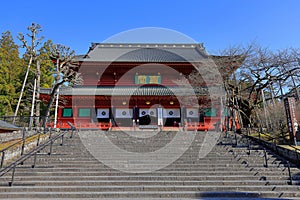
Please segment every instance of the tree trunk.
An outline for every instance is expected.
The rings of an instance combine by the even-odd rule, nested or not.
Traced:
[[[22,87],[19,98],[16,109],[14,114],[13,123],[13,124],[15,123],[15,119],[18,113],[18,111],[21,101],[25,87],[29,73],[31,65],[33,60],[33,56],[31,54],[30,58],[27,68],[27,69],[24,79]]]
[[[297,87],[293,76],[291,73],[291,77],[294,89],[296,93],[297,98],[296,96],[296,98],[299,100],[300,99],[300,95]]]
[[[50,114],[50,110],[55,98],[57,91],[59,87],[62,83],[58,83],[60,84],[55,84],[51,92],[50,97],[45,113],[45,119],[43,121],[43,127],[45,128],[47,123],[49,119]]]
[[[55,83],[53,87],[51,92],[50,97],[46,110],[45,114],[45,118],[43,122],[43,127],[46,128],[46,125],[49,119],[50,114],[50,110],[55,98],[55,96],[57,93],[58,88],[65,82],[63,81],[59,82],[61,78],[60,75],[59,65],[59,61],[57,58],[56,63],[57,76],[55,78]]]
[[[37,60],[36,73],[36,120],[35,122],[37,127],[41,126],[40,125],[40,118],[39,120],[40,116],[40,83],[41,77],[40,79],[41,73],[40,68],[40,64],[39,60]]]
[[[36,90],[36,78],[34,81],[34,87],[32,100],[32,104],[30,116],[29,128],[31,131],[33,124],[34,110],[35,106]]]
[[[54,122],[54,128],[57,128],[57,120],[58,110],[59,96],[59,88],[57,89],[56,98],[55,107]]]

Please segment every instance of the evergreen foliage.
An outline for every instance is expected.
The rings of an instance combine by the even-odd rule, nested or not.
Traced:
[[[0,41],[0,99],[0,116],[5,115],[12,115],[15,107],[18,95],[19,89],[21,86],[21,82],[20,77],[24,70],[23,65],[24,67],[24,61],[20,58],[20,54],[18,49],[18,45],[14,42],[11,32],[7,31],[2,34]]]

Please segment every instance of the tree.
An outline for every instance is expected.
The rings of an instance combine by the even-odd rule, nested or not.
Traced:
[[[225,86],[229,99],[228,106],[233,106],[234,109],[239,109],[244,123],[246,125],[250,124],[254,125],[254,122],[260,121],[265,123],[260,123],[261,128],[266,127],[268,131],[276,130],[282,123],[282,119],[274,116],[277,116],[276,111],[280,115],[285,115],[284,113],[280,113],[279,104],[284,97],[293,95],[293,96],[297,97],[297,88],[299,84],[297,80],[300,68],[299,67],[299,50],[294,48],[282,49],[277,51],[273,51],[267,48],[265,48],[253,43],[246,47],[234,47],[222,51],[222,55],[227,55],[231,56],[238,55],[243,55],[245,59],[240,68],[233,75],[229,80],[225,81]],[[235,99],[236,106],[231,104]],[[265,115],[263,118],[261,114]]]
[[[80,73],[76,72],[78,71],[77,66],[74,60],[75,54],[75,52],[73,51],[68,47],[58,44],[55,45],[52,45],[50,50],[51,52],[51,58],[54,62],[55,70],[53,75],[55,78],[50,94],[50,98],[46,109],[45,115],[45,119],[43,125],[45,127],[50,115],[50,110],[57,95],[57,92],[60,86],[65,85],[63,84],[76,85],[81,84],[82,80]]]
[[[36,96],[36,111],[35,116],[36,114],[36,120],[35,124],[39,127],[39,119],[41,115],[41,107],[40,92],[40,88],[43,87],[43,88],[47,88],[51,87],[54,81],[54,75],[53,77],[54,68],[53,63],[51,59],[51,53],[50,49],[53,44],[51,40],[47,40],[43,45],[38,51],[36,67],[36,76],[37,82],[36,80],[37,85]]]
[[[215,87],[215,83],[220,83],[220,78],[222,79],[227,98],[226,97],[225,106],[230,108],[231,112],[239,116],[240,123],[247,126],[252,124],[252,127],[257,120],[258,115],[262,120],[261,113],[265,115],[262,126],[274,131],[281,124],[282,118],[277,117],[273,120],[271,116],[281,109],[276,109],[283,98],[287,96],[294,96],[299,99],[300,73],[300,50],[293,48],[282,49],[277,51],[273,51],[267,48],[262,47],[253,42],[249,45],[244,47],[241,46],[231,47],[221,51],[219,56],[208,56],[210,59],[204,59],[199,66],[195,66],[195,70],[187,77],[188,79],[196,89],[202,87],[196,87],[204,84]],[[222,76],[209,77],[209,75],[215,75],[219,73],[211,71],[214,69],[220,71]],[[208,98],[207,103],[212,102],[212,99]],[[211,92],[206,91],[205,95],[211,94]],[[200,92],[199,98],[202,97]]]
[[[45,41],[41,47],[43,37],[38,37],[38,35],[41,31],[41,26],[32,22],[32,25],[27,28],[30,32],[26,35],[29,37],[28,42],[23,34],[19,33],[19,37],[18,37],[26,51],[23,58],[28,64],[24,78],[22,87],[16,111],[15,116],[17,115],[19,106],[24,93],[27,98],[28,102],[31,102],[28,97],[32,98],[31,112],[30,116],[36,115],[35,125],[39,127],[39,122],[41,106],[40,95],[40,87],[50,87],[54,81],[53,72],[54,69],[52,61],[50,57],[51,51],[51,47],[53,44],[51,40]],[[32,117],[30,119],[30,126],[33,122]],[[37,90],[32,91],[35,87]],[[25,108],[30,106],[27,102],[28,105]],[[36,84],[36,87],[32,86]],[[27,92],[31,92],[30,94]]]
[[[286,138],[288,132],[288,128],[286,124],[286,119],[284,103],[282,101],[280,102],[275,102],[275,106],[271,104],[266,105],[266,112],[265,112],[264,108],[259,108],[256,110],[257,114],[257,118],[255,119],[255,123],[263,125],[267,123],[271,123],[273,125],[269,128],[269,132],[273,134],[272,135],[269,139],[270,141],[275,140],[276,140],[280,143],[287,143]]]
[[[43,43],[43,45],[38,51],[37,60],[39,60],[41,68],[40,71],[40,76],[41,81],[40,84],[42,88],[50,88],[52,85],[54,81],[54,77],[53,75],[55,72],[55,66],[53,65],[52,54],[51,50],[52,50],[53,43],[51,40],[47,40],[47,41]]]
[[[20,82],[19,76],[22,71],[22,67],[23,63],[19,56],[18,46],[14,42],[11,32],[7,31],[2,34],[0,41],[0,72],[1,70],[0,79],[0,115],[12,115],[15,104],[15,99],[17,95],[17,91],[20,86],[19,82]]]
[[[286,71],[289,76],[288,75],[287,82],[291,84],[287,84],[288,88],[289,86],[289,93],[297,99],[300,100],[300,94],[299,90],[300,84],[300,49],[291,48],[283,52],[282,53],[282,57],[285,57],[282,59],[287,59],[286,57],[290,58],[293,61],[289,63],[283,65],[283,67],[282,71]]]
[[[39,24],[31,23],[33,24],[26,29],[28,29],[30,33],[27,34],[27,35],[30,39],[30,45],[28,45],[24,35],[21,33],[19,33],[18,39],[20,40],[24,48],[26,49],[25,58],[28,58],[28,63],[27,68],[23,82],[18,102],[16,108],[14,116],[15,117],[16,117],[18,113],[19,108],[24,91],[29,73],[30,72],[30,68],[33,62],[36,60],[37,52],[36,48],[40,45],[40,41],[44,38],[38,38],[37,36],[41,30],[41,26]],[[40,74],[40,72],[36,72],[36,74]],[[13,123],[15,120],[15,118],[14,119]]]

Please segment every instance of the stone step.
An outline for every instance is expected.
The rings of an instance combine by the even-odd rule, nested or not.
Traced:
[[[181,159],[174,161],[175,165],[180,164],[203,164],[207,165],[230,164],[242,164],[240,163],[244,161],[242,159],[238,161],[233,159],[214,159],[206,160],[202,159],[197,161],[197,157],[192,157],[189,159]],[[49,159],[49,158],[44,159],[37,157],[37,164],[50,163],[54,165],[65,164],[85,164],[83,163],[90,164],[95,164],[99,163],[99,160],[94,159],[96,158],[84,159],[72,158],[66,159],[62,157],[63,158],[58,158],[50,160]],[[163,155],[160,157],[155,158],[156,161],[164,161],[166,155]],[[33,163],[33,159],[31,159],[24,162],[25,164],[28,163]],[[106,160],[110,160],[114,161],[116,159],[112,157],[111,159],[106,158],[104,161]],[[255,162],[258,164],[262,164],[265,162]],[[152,161],[153,165],[155,164]],[[169,163],[172,164],[174,164],[173,163]]]
[[[234,185],[230,186],[226,185],[222,185],[218,186],[214,185],[157,185],[150,185],[130,186],[125,184],[123,185],[91,186],[30,186],[24,186],[4,187],[0,187],[0,193],[25,192],[121,192],[119,191],[128,192],[136,192],[145,191],[151,192],[158,191],[156,192],[167,191],[183,191],[181,192],[188,191],[203,191],[201,192],[210,191],[249,191],[247,192],[256,191],[254,192],[261,191],[259,192],[267,191],[282,192],[280,191],[288,192],[286,191],[293,192],[299,192],[300,194],[300,189],[295,187],[276,185],[278,186],[271,186],[265,185],[267,186],[245,185]]]
[[[274,192],[266,191],[262,192],[256,191],[251,192],[245,191],[220,191],[192,192],[188,191],[182,192],[183,191],[151,192],[146,191],[132,192],[123,192],[119,191],[117,192],[112,192],[52,192],[26,192],[4,193],[0,193],[0,198],[8,199],[9,198],[54,198],[58,199],[67,198],[83,198],[87,199],[96,198],[119,198],[121,199],[126,198],[130,199],[137,198],[144,198],[148,199],[153,198],[189,198],[195,198],[200,199],[204,198],[223,199],[221,198],[232,199],[250,199],[273,198],[281,198],[279,199],[285,198],[300,199],[300,194],[296,194],[293,192]]]
[[[205,175],[210,176],[221,176],[219,177],[225,176],[244,175],[253,176],[254,173],[246,171],[241,173],[242,172],[236,171],[214,171],[210,172],[202,171],[172,171],[168,172],[158,171],[160,172],[148,173],[141,175],[139,175],[140,177],[147,176],[155,175],[160,176],[198,176]],[[16,170],[15,175],[18,176],[65,176],[63,177],[70,176],[97,176],[99,177],[108,175],[111,176],[131,175],[132,173],[118,172],[79,172],[81,173],[69,171],[67,172],[39,172],[31,170],[27,172],[20,172]],[[273,175],[274,176],[278,175],[278,173],[268,173],[269,176]],[[134,173],[135,174],[140,174],[138,173]],[[286,174],[282,174],[280,175],[284,175]]]
[[[74,152],[69,152],[64,151],[64,153],[56,153],[56,151],[52,151],[54,152],[50,156],[54,158],[58,156],[63,156],[67,158],[73,158],[71,157],[75,155],[79,158],[83,158],[88,155],[88,156],[92,156],[87,152],[82,152],[78,153]],[[208,154],[203,158],[200,159],[213,159],[218,158],[226,160],[227,158],[232,159],[233,157],[233,156],[229,154],[225,154],[224,152],[221,152],[217,154],[211,154],[213,153]],[[195,150],[193,151],[195,152],[189,152],[189,150],[182,154],[183,157],[181,158],[195,157],[199,157],[199,151]],[[39,154],[37,155],[40,157],[51,157],[48,155],[48,151],[45,151],[45,153]],[[251,158],[251,157],[255,158],[258,156],[254,156],[244,155],[244,157],[247,157]],[[168,152],[168,154],[173,155],[171,154],[176,154],[176,152]],[[112,153],[108,151],[107,152],[103,151],[102,153]],[[58,151],[63,151],[61,150],[60,150]]]
[[[159,172],[195,172],[195,171],[200,173],[220,171],[220,172],[229,171],[237,171],[241,173],[250,171],[250,169],[239,167],[225,168],[227,167],[200,167],[196,166],[186,167],[184,168],[180,166],[176,167],[172,166],[173,167],[170,167],[159,170]],[[117,171],[113,169],[103,168],[102,166],[85,168],[84,166],[73,167],[62,167],[64,168],[54,166],[51,168],[39,168],[39,166],[32,171],[35,172],[58,172],[56,171],[63,172],[108,172],[112,173]],[[27,167],[25,168],[17,168],[18,172],[26,172],[32,167]],[[272,171],[272,169],[267,168],[263,168],[262,171]],[[149,165],[144,165],[140,167],[144,166],[149,167]],[[276,170],[274,169],[275,172],[277,172],[277,168]],[[133,169],[134,172],[134,168],[130,168]]]
[[[59,181],[59,180],[46,180],[42,181],[19,181],[14,184],[14,186],[117,186],[115,185],[121,186],[125,185],[128,186],[138,186],[159,185],[163,186],[165,185],[180,186],[178,185],[191,186],[221,186],[225,185],[229,186],[252,185],[266,185],[270,184],[263,181],[251,180],[243,181],[245,180],[233,180],[211,181],[201,180],[197,181],[193,181],[165,180],[125,180],[127,181],[121,180],[78,180],[67,181],[63,180]],[[286,181],[275,181],[271,183],[273,184],[282,185],[286,185]],[[7,184],[4,184],[0,186],[7,186]]]
[[[278,185],[282,185],[286,186],[289,180],[283,180],[261,181],[256,180],[258,179],[252,180],[248,179],[248,180],[202,180],[195,181],[185,180],[144,180],[138,179],[136,180],[79,180],[44,180],[40,181],[36,180],[28,180],[18,181],[14,183],[14,186],[102,186],[119,185],[134,186],[163,185],[171,185],[175,186],[182,185],[193,185],[200,186],[204,185],[223,186],[223,185],[230,186],[236,186],[245,185],[243,186],[252,185],[262,185],[260,186],[269,185],[275,186]],[[8,181],[0,184],[0,186],[8,186]],[[293,181],[293,185],[299,185],[300,181]]]
[[[214,181],[233,180],[258,180],[262,177],[258,176],[233,175],[226,175],[221,176],[215,175],[203,175],[193,176],[195,175],[190,176],[182,175],[183,176],[171,175],[166,176],[158,175],[153,175],[149,174],[151,175],[132,175],[128,176],[124,175],[116,176],[107,175],[99,176],[65,176],[67,177],[61,176],[53,176],[55,175],[49,176],[29,176],[25,175],[21,176],[17,176],[15,177],[15,181],[25,181],[23,180],[29,181],[33,180],[40,181],[46,180],[50,181],[55,180],[65,181],[80,180],[117,180],[121,181],[132,180],[157,180],[168,181],[174,180],[187,181],[203,181],[210,180]],[[1,178],[1,180],[6,182],[11,180],[10,176],[6,176]],[[279,180],[285,180],[287,179],[279,176],[274,176],[274,179]]]
[[[195,175],[208,174],[212,175],[215,174],[223,176],[232,174],[263,175],[270,176],[275,175],[279,175],[287,177],[289,172],[285,171],[272,170],[268,168],[262,168],[262,170],[253,170],[245,168],[238,169],[236,168],[227,169],[225,168],[215,168],[199,169],[195,168],[191,169],[187,168],[183,169],[173,168],[163,169],[153,173],[153,174],[166,175],[170,175],[175,174],[179,176],[182,175]],[[36,175],[66,175],[71,176],[79,173],[82,175],[96,175],[100,176],[104,174],[109,174],[113,176],[117,176],[121,174],[126,174],[112,169],[91,168],[93,169],[83,168],[36,168],[30,172],[28,172],[29,168],[23,168],[21,169],[17,168],[16,175],[20,175],[24,174],[33,176]],[[296,171],[291,175],[296,179],[300,179],[300,175]],[[129,168],[132,170],[139,170],[144,167],[139,168]]]
[[[182,163],[186,162],[191,163],[205,163],[212,164],[224,162],[232,163],[231,162],[239,163],[239,160],[242,160],[243,157],[229,157],[231,156],[223,157],[212,157],[208,156],[204,158],[199,158],[199,154],[194,154],[196,155],[184,155],[179,158],[181,159],[175,160],[175,163]],[[79,157],[66,156],[65,158],[63,155],[60,158],[59,155],[53,156],[43,156],[39,155],[36,157],[38,158],[41,164],[43,161],[48,162],[50,158],[52,162],[55,163],[58,161],[62,161],[62,160],[67,162],[69,161],[74,163],[75,162],[81,162],[85,161],[89,162],[96,161],[98,160],[93,157],[90,157],[90,155]],[[176,156],[179,154],[173,153],[175,154],[169,153],[171,154],[160,154],[154,159],[158,159],[162,160],[166,157],[163,156]],[[257,158],[245,157],[249,159],[255,161],[263,163],[265,159],[261,158]],[[33,158],[28,160],[28,162],[32,161],[34,159]],[[272,163],[270,159],[269,160],[268,164]],[[107,155],[105,159],[110,159]],[[110,157],[111,159],[115,159],[115,157]],[[246,160],[248,159],[243,159]]]
[[[222,168],[226,169],[235,168],[246,168],[245,166],[240,163],[226,163],[222,162],[212,163],[206,163],[202,162],[198,163],[190,163],[186,162],[188,163],[174,163],[162,169],[178,169],[176,168],[185,169],[192,169],[194,168],[199,169],[204,168],[202,169],[211,168]],[[100,169],[98,168],[105,169],[112,169],[99,162],[91,162],[83,163],[79,162],[77,163],[73,162],[71,163],[61,162],[57,162],[55,163],[50,161],[49,164],[45,163],[38,163],[38,164],[35,169],[39,169],[64,168],[74,168],[95,169]],[[31,167],[30,162],[25,162],[25,164],[23,165],[18,166],[18,170],[26,169]]]

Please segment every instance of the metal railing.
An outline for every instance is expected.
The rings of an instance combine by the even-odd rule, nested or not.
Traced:
[[[21,157],[24,153],[26,140],[27,140],[31,137],[35,136],[37,134],[35,133],[31,135],[28,135],[26,138],[26,133],[27,129],[25,128],[23,128],[22,131],[22,138],[15,138],[13,139],[19,140],[6,147],[0,150],[1,155],[0,170],[3,167],[6,156],[6,152],[12,149],[16,148],[21,145]]]
[[[268,147],[264,147],[264,145],[260,143],[262,142],[260,141],[264,141],[260,138],[255,139],[257,140],[253,140],[253,138],[249,136],[248,131],[247,134],[239,134],[242,138],[246,138],[248,150],[247,153],[250,157],[253,143],[257,143],[260,146],[263,153],[263,155],[261,156],[264,160],[263,162],[263,166],[266,168],[270,167],[269,166],[268,160],[269,160],[267,151]],[[285,168],[288,170],[288,179],[287,184],[289,185],[293,185],[293,177],[291,171],[291,166],[290,161],[275,152],[276,155],[280,156],[280,158],[281,158]],[[235,147],[236,147],[237,143],[236,133],[231,137],[234,137],[234,141],[232,141],[232,146]],[[248,160],[243,163],[249,164]],[[235,154],[232,149],[233,154]],[[256,147],[255,150],[257,150]],[[276,147],[276,142],[275,145]]]
[[[66,134],[70,134],[70,138],[74,137],[73,136],[73,132],[76,130],[72,128],[70,133],[69,131],[60,132],[59,131],[57,135],[53,135],[52,131],[50,128],[49,131],[48,139],[45,143],[40,143],[40,140],[41,134],[45,134],[41,132],[38,133],[37,145],[33,149],[26,153],[24,153],[25,141],[24,137],[22,138],[24,139],[20,141],[13,144],[6,148],[1,150],[0,152],[2,152],[1,162],[0,177],[4,176],[6,174],[12,170],[12,172],[11,181],[7,185],[12,186],[14,181],[16,166],[21,165],[27,160],[33,156],[34,156],[33,161],[32,168],[35,168],[38,154],[40,151],[49,146],[49,150],[48,155],[52,155],[53,143],[58,140],[61,139],[61,144],[59,145],[63,146],[64,144],[64,139],[66,135]],[[3,167],[5,156],[5,152],[9,149],[21,144],[22,141],[22,144],[20,157],[8,164],[7,166]],[[23,136],[26,135],[23,132]]]

